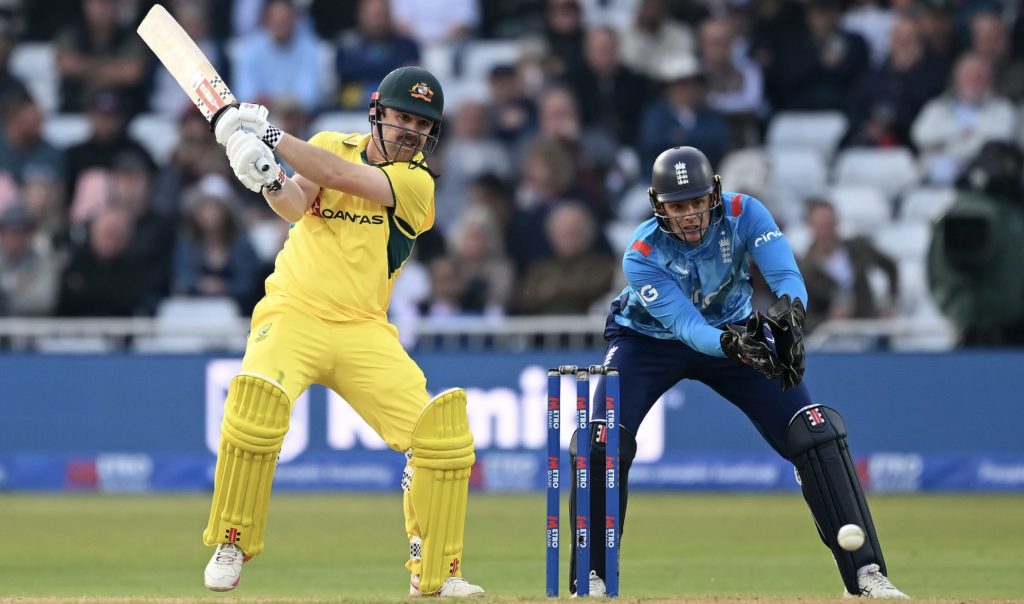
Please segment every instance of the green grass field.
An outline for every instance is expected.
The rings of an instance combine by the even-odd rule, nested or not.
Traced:
[[[210,552],[199,540],[209,506],[207,496],[0,496],[0,598],[26,599],[33,602],[188,601],[196,599],[230,601],[401,601],[408,587],[403,567],[408,551],[402,527],[401,500],[398,492],[392,495],[277,495],[273,500],[265,554],[247,564],[241,587],[228,596],[206,592],[200,576]],[[843,589],[832,559],[818,539],[803,502],[795,495],[762,496],[640,493],[630,498],[630,515],[622,548],[621,591],[625,599],[803,602],[837,598]],[[952,602],[1024,599],[1024,496],[874,496],[872,502],[891,576],[897,586],[916,597]],[[484,585],[493,600],[544,601],[543,496],[472,495],[463,568],[468,579]]]

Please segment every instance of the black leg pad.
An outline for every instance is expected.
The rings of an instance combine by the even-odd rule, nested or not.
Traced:
[[[823,542],[832,550],[846,588],[851,594],[858,594],[857,569],[875,562],[885,574],[886,567],[866,499],[848,449],[845,422],[833,408],[817,405],[803,410],[792,420],[788,428],[786,444],[786,455],[796,468],[803,495],[810,509]],[[864,545],[854,553],[844,550],[838,545],[837,532],[844,524],[855,524],[863,528],[866,536]]]

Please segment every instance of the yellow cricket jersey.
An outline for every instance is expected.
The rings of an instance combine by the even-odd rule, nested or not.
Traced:
[[[266,281],[267,293],[284,295],[308,305],[315,316],[337,321],[355,318],[385,319],[394,282],[404,261],[409,257],[416,237],[434,225],[434,181],[426,170],[403,162],[381,167],[390,181],[395,204],[392,208],[338,190],[322,189],[312,206],[298,223],[294,225],[285,244],[276,259],[274,272]],[[348,161],[366,163],[364,153],[371,135],[322,132],[310,139],[311,144],[328,150]]]

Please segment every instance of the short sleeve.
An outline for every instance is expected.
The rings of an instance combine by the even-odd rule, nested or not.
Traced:
[[[409,238],[414,238],[433,227],[434,217],[434,180],[426,170],[406,163],[398,163],[381,167],[390,180],[395,205],[393,213],[397,227]]]

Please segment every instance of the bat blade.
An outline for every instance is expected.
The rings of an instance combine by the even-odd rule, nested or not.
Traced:
[[[209,122],[215,113],[223,107],[237,100],[201,50],[163,6],[154,4],[136,31]]]

